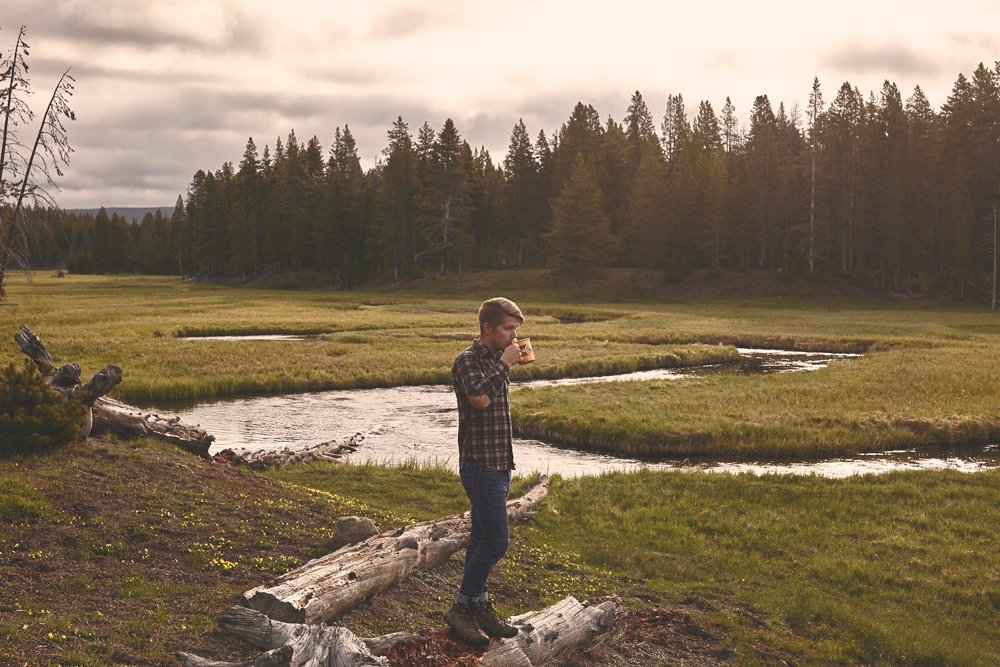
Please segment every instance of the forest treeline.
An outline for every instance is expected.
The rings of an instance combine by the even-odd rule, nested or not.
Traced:
[[[693,268],[774,269],[821,277],[842,276],[879,287],[989,291],[993,278],[996,203],[1000,189],[1000,62],[992,69],[980,64],[970,78],[960,74],[943,106],[936,112],[919,86],[906,97],[889,81],[867,96],[848,82],[830,94],[815,79],[805,108],[774,106],[766,95],[756,97],[744,126],[729,98],[718,112],[707,100],[688,110],[682,95],[671,95],[658,120],[636,91],[621,123],[580,102],[556,132],[531,134],[523,122],[514,125],[507,154],[498,163],[485,148],[472,148],[449,118],[437,131],[426,122],[414,132],[401,117],[392,126],[380,161],[364,170],[349,126],[337,128],[328,151],[315,136],[302,144],[293,132],[260,151],[251,138],[240,161],[196,173],[171,215],[149,215],[133,224],[114,216],[77,216],[56,210],[36,211],[46,230],[34,241],[33,261],[40,265],[66,264],[72,272],[141,272],[249,279],[267,273],[325,272],[346,287],[373,280],[396,280],[436,271],[547,265],[580,281],[602,266],[637,267],[678,279]]]

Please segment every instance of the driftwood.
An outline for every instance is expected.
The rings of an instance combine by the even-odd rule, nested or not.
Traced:
[[[83,436],[101,432],[110,432],[125,438],[141,436],[170,442],[208,459],[208,450],[215,437],[206,433],[204,429],[181,423],[179,418],[167,419],[151,414],[143,414],[140,409],[106,397],[107,393],[122,381],[123,370],[111,364],[100,371],[85,385],[81,385],[79,365],[66,364],[53,371],[54,362],[44,343],[29,329],[22,325],[19,333],[14,336],[22,351],[46,373],[50,373],[47,381],[50,387],[68,399],[79,402],[88,408]]]
[[[243,604],[273,619],[294,623],[321,623],[335,619],[361,603],[364,599],[401,581],[413,571],[428,569],[446,560],[454,553],[467,545],[471,529],[469,512],[420,523],[386,532],[313,560],[263,586],[243,593]],[[521,497],[506,503],[510,521],[521,521],[533,518],[540,503],[549,490],[549,477],[540,476],[536,485]]]
[[[586,644],[613,627],[617,613],[617,604],[612,600],[593,605],[578,602],[574,597],[570,596],[547,608],[512,617],[507,621],[519,628],[519,634],[512,639],[495,640],[474,664],[486,667],[540,667],[568,649]],[[441,631],[428,631],[420,633],[396,633],[364,641],[372,653],[390,656],[390,664],[408,665],[421,663],[421,655],[433,654],[435,645],[441,642]]]
[[[428,639],[441,631],[431,631],[420,634],[401,632],[363,640],[345,628],[280,622],[249,609],[234,607],[224,613],[219,625],[225,631],[266,652],[253,661],[240,663],[209,661],[186,652],[176,655],[185,667],[242,667],[271,665],[356,667],[419,664],[418,655],[427,653]],[[582,645],[612,628],[618,611],[613,600],[587,607],[571,596],[547,608],[513,617],[509,621],[519,628],[519,634],[511,639],[494,640],[486,651],[478,655],[475,663],[487,667],[539,667],[567,649]]]
[[[251,469],[257,470],[297,463],[308,463],[318,460],[337,460],[345,454],[354,452],[365,436],[361,432],[351,436],[293,450],[287,447],[281,451],[260,449],[255,451],[226,449],[221,451],[214,455],[214,460],[221,462],[246,466]]]
[[[144,437],[169,442],[204,458],[210,459],[209,448],[215,438],[199,426],[194,426],[181,422],[179,417],[168,418],[149,412],[144,413],[141,409],[113,399],[102,397],[95,402],[93,410],[94,432],[111,432],[123,437]]]

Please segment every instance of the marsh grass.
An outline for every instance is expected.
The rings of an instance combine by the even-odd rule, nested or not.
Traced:
[[[732,298],[706,303],[652,303],[638,289],[632,302],[576,301],[548,283],[542,272],[479,272],[450,280],[424,280],[392,292],[285,291],[178,282],[168,278],[70,276],[59,280],[40,276],[30,285],[17,275],[10,282],[10,295],[22,304],[3,313],[11,335],[23,321],[44,339],[59,361],[79,362],[86,377],[112,362],[124,368],[125,380],[115,391],[122,400],[143,403],[322,390],[449,383],[452,360],[474,337],[479,299],[513,283],[517,288],[502,290],[521,304],[528,316],[518,335],[532,338],[538,362],[514,369],[514,379],[575,377],[734,361],[733,344],[810,350],[869,351],[864,357],[809,374],[752,377],[719,376],[694,380],[607,384],[517,391],[512,402],[518,432],[582,447],[633,454],[691,453],[808,457],[915,446],[987,442],[1000,437],[993,407],[1000,404],[1000,326],[982,309],[932,307],[929,302],[839,298],[835,309],[803,284],[800,298],[741,298],[741,283],[759,278],[741,275],[712,288]],[[306,333],[316,336],[303,341],[190,341],[176,333],[191,335]],[[0,347],[0,363],[19,357],[13,344]],[[612,284],[631,285],[628,275],[613,273]]]
[[[476,313],[481,299],[456,300],[407,296],[389,299],[371,292],[285,291],[226,287],[212,284],[180,283],[168,278],[71,276],[58,280],[38,275],[30,285],[17,275],[10,282],[9,294],[21,304],[3,313],[11,337],[20,323],[28,324],[46,343],[58,362],[77,362],[87,377],[110,362],[123,367],[125,380],[114,392],[118,398],[132,402],[183,400],[253,394],[450,383],[450,369],[455,356],[472,342],[478,328]],[[566,377],[729,360],[735,351],[723,347],[681,344],[664,347],[608,338],[600,327],[609,316],[616,321],[633,317],[633,311],[584,308],[570,310],[555,304],[537,310],[596,321],[565,325],[550,314],[530,315],[519,335],[535,339],[540,361],[514,372],[515,377]],[[213,335],[256,335],[260,334],[295,334],[317,336],[303,341],[194,341],[185,339]],[[19,353],[13,343],[0,348],[0,361],[18,359]]]
[[[654,381],[527,389],[517,392],[512,409],[517,433],[596,450],[644,455],[685,454],[816,457],[907,448],[983,444],[1000,440],[1000,348],[989,343],[942,341],[935,347],[902,347],[836,363],[812,373],[754,376],[722,375],[679,381]]]
[[[735,618],[717,620],[729,627],[736,644],[772,645],[806,664],[992,665],[1000,662],[1000,630],[994,622],[1000,609],[1000,589],[995,574],[1000,564],[1000,534],[994,529],[1000,519],[1000,473],[910,472],[834,480],[813,476],[741,475],[642,471],[560,481],[550,496],[550,507],[526,533],[531,540],[543,540],[556,550],[575,550],[585,565],[642,581],[642,587],[661,591],[677,600],[696,596],[706,601],[710,616],[725,617],[723,601],[737,599],[767,612],[773,633]]]

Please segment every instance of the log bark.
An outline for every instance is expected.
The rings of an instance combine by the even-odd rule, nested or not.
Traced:
[[[220,625],[223,630],[246,641],[265,652],[256,660],[269,659],[278,651],[292,649],[287,663],[272,662],[262,663],[269,665],[287,664],[291,667],[322,665],[357,667],[400,665],[415,667],[442,650],[453,656],[456,643],[448,637],[447,631],[433,630],[417,633],[399,632],[363,640],[345,628],[291,623],[273,620],[253,610],[234,607],[223,614]],[[515,638],[494,640],[485,652],[479,653],[462,646],[469,659],[461,664],[476,664],[485,667],[540,667],[568,649],[583,645],[613,628],[618,608],[613,600],[594,605],[582,604],[570,596],[547,608],[513,617],[509,621],[520,629]],[[257,661],[234,663],[209,661],[187,653],[179,653],[178,657],[185,667],[239,667],[258,665]]]
[[[484,667],[537,667],[546,663],[567,649],[587,643],[599,635],[610,630],[614,624],[617,610],[614,601],[607,601],[594,606],[585,606],[570,596],[554,605],[536,612],[532,612],[511,618],[510,622],[519,628],[520,632],[516,637],[493,643],[480,664]]]
[[[334,666],[339,667],[368,667],[389,665],[386,658],[373,656],[362,640],[345,628],[319,625],[307,625],[286,623],[270,619],[256,611],[239,607],[233,607],[223,614],[219,624],[221,629],[265,651],[264,656],[273,651],[287,648],[291,648],[290,667]],[[188,653],[178,653],[177,657],[185,667],[236,667],[240,665],[255,665],[257,662],[243,663],[206,663],[203,659]]]
[[[69,400],[75,400],[88,408],[83,436],[101,432],[109,432],[125,438],[141,436],[170,442],[205,458],[209,458],[208,449],[215,438],[199,427],[184,424],[177,418],[167,419],[154,414],[143,414],[140,409],[104,396],[122,381],[123,370],[111,364],[100,371],[85,385],[81,385],[79,365],[66,364],[53,371],[54,362],[44,343],[28,327],[20,325],[21,332],[14,336],[22,351],[46,373],[51,373],[47,379],[49,386]]]
[[[354,452],[365,436],[361,432],[351,436],[293,450],[289,448],[280,451],[259,449],[254,451],[226,449],[219,452],[213,456],[214,461],[246,466],[251,469],[257,470],[297,463],[308,463],[318,460],[337,460],[346,454]]]
[[[107,397],[102,397],[96,401],[93,407],[94,432],[110,432],[124,438],[143,437],[169,442],[206,459],[211,459],[209,448],[215,438],[199,426],[193,426],[180,421],[179,417],[168,418],[152,413],[144,413],[141,409]]]
[[[471,529],[469,512],[385,532],[311,561],[263,586],[245,592],[242,597],[243,604],[273,619],[287,622],[312,624],[331,621],[357,606],[365,599],[400,582],[413,571],[428,569],[442,562],[467,545]],[[536,484],[524,495],[507,503],[508,519],[515,522],[530,519],[549,490],[549,478],[541,475]]]

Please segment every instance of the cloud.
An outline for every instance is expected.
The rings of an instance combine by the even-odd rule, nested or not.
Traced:
[[[78,86],[84,86],[88,83],[97,81],[120,82],[131,84],[164,85],[178,85],[219,82],[222,78],[221,74],[211,71],[188,71],[177,69],[164,70],[160,69],[145,69],[109,66],[83,61],[76,65],[71,59],[32,55],[30,62],[31,74],[40,75],[45,79],[60,76],[68,67],[72,66],[71,74],[78,80]]]
[[[852,41],[841,46],[826,54],[821,60],[821,64],[829,68],[848,74],[852,73],[863,74],[873,73],[880,76],[909,75],[935,76],[943,70],[940,60],[925,55],[902,43],[890,42],[879,44],[864,44]]]
[[[78,46],[83,44],[93,47],[122,47],[136,50],[140,53],[168,49],[185,52],[206,52],[210,53],[239,52],[259,53],[266,50],[267,16],[253,16],[239,8],[225,7],[214,22],[179,10],[177,19],[189,19],[172,21],[140,5],[125,3],[82,4],[68,0],[56,0],[40,6],[28,27],[28,44],[33,36],[56,39]]]
[[[404,37],[420,32],[422,28],[431,23],[432,14],[423,9],[416,7],[403,7],[378,20],[369,32],[369,36],[379,39],[396,39]]]

